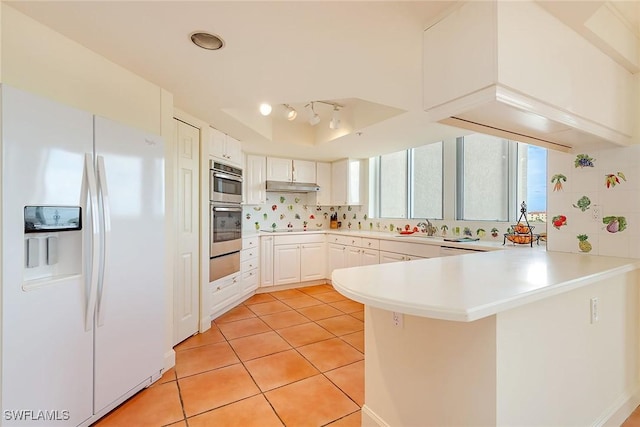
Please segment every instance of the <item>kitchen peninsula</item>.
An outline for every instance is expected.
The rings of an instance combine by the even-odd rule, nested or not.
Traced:
[[[363,413],[363,426],[464,425],[620,425],[638,404],[639,375],[638,260],[555,252],[507,250],[336,270],[332,277],[334,287],[345,296],[365,304],[365,402]]]

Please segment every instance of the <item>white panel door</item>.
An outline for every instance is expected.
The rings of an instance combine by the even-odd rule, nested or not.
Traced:
[[[334,244],[328,244],[327,249],[327,271],[328,269],[327,276],[330,280],[333,270],[341,268],[345,268],[347,266],[346,253],[346,248],[344,245]]]
[[[200,230],[198,218],[199,198],[199,145],[200,133],[199,129],[178,120],[174,120],[178,167],[177,198],[178,243],[177,252],[177,274],[174,286],[174,345],[194,334],[198,331],[199,307],[199,244]]]
[[[263,156],[247,155],[246,162],[246,167],[244,171],[245,176],[246,190],[245,200],[246,204],[262,204],[266,203],[266,158]]]
[[[316,163],[311,161],[299,160],[293,160],[293,180],[297,182],[308,183],[316,183]]]
[[[361,256],[361,265],[365,266],[366,265],[372,265],[379,264],[379,262],[380,254],[378,250],[366,249],[362,249]]]
[[[325,266],[325,247],[324,243],[307,243],[301,245],[300,256],[300,281],[319,280],[325,278],[326,267]]]
[[[350,267],[356,267],[361,265],[361,249],[358,247],[349,246],[348,248],[347,246],[347,266]]]
[[[55,426],[75,426],[92,417],[93,355],[93,329],[90,321],[88,331],[85,327],[86,298],[88,283],[83,256],[83,231],[25,234],[23,210],[26,205],[55,205],[80,206],[84,154],[92,151],[93,124],[91,115],[15,89],[2,84],[2,94],[3,198],[1,207],[3,219],[1,238],[3,250],[2,266],[2,426],[44,425],[43,420],[28,422],[8,419],[6,411],[33,410],[67,410],[70,418],[65,421],[55,421]],[[25,268],[25,238],[39,240],[40,266]],[[59,237],[59,261],[51,266],[44,265],[46,236]],[[84,233],[90,233],[91,226],[84,208]],[[26,280],[36,269],[44,276],[39,280]]]
[[[279,158],[267,157],[267,172],[266,176],[267,180],[291,182],[293,180],[292,169],[292,160]]]
[[[103,156],[109,196],[108,204],[111,231],[106,238],[104,276],[99,295],[95,344],[95,409],[99,411],[124,394],[149,382],[151,376],[158,374],[163,367],[163,351],[165,315],[164,226],[164,146],[163,139],[95,116],[95,148],[98,160]]]
[[[274,266],[273,243],[274,239],[273,236],[260,236],[260,286],[274,286]]]
[[[274,245],[274,285],[280,285],[300,282],[300,245],[294,244],[289,245]]]

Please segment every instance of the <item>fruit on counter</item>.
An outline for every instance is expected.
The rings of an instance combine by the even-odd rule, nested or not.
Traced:
[[[518,223],[513,228],[515,233],[519,233],[524,234],[530,233],[530,227],[529,227],[522,223]]]
[[[557,215],[552,218],[552,222],[553,226],[557,229],[560,229],[561,226],[563,226],[567,225],[567,217],[563,215]]]
[[[611,233],[615,233],[620,232],[625,230],[627,226],[627,222],[625,217],[621,216],[620,217],[616,216],[608,216],[603,218],[603,222],[606,226],[607,231]]]
[[[583,252],[587,253],[591,251],[592,247],[591,243],[587,240],[589,236],[585,234],[581,234],[577,236],[577,237],[579,241],[578,245],[581,252]]]
[[[510,234],[506,236],[507,240],[508,240],[514,243],[523,244],[527,244],[531,243],[532,239],[532,238],[531,234]]]

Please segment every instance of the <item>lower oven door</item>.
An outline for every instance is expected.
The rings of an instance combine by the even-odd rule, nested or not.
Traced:
[[[214,257],[238,251],[241,249],[242,245],[241,237],[242,209],[239,205],[223,205],[211,203],[210,208],[210,257]]]
[[[240,251],[210,258],[209,273],[209,281],[211,282],[240,271]]]

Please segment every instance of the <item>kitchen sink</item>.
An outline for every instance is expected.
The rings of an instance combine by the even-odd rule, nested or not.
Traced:
[[[442,239],[442,237],[440,236],[432,235],[434,236],[429,236],[425,234],[419,233],[416,233],[412,234],[398,234],[394,236],[398,238],[403,238],[432,239]]]

